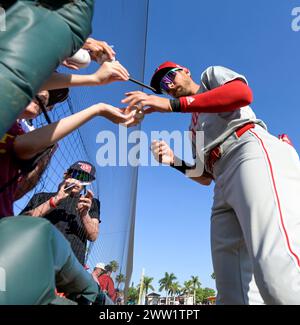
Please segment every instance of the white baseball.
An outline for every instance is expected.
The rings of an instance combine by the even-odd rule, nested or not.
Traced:
[[[91,63],[91,59],[90,55],[88,51],[84,49],[80,49],[80,50],[76,52],[73,56],[66,59],[67,63],[76,65],[79,68],[86,68]]]
[[[144,112],[142,108],[137,108],[132,109],[134,110],[134,117],[139,120],[142,120],[144,117]]]

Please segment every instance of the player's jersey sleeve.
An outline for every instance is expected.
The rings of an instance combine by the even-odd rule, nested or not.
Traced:
[[[201,80],[202,86],[204,86],[206,91],[214,89],[234,80],[240,80],[244,82],[248,85],[248,82],[246,78],[242,75],[235,72],[234,71],[224,67],[220,66],[211,66],[204,71],[201,76]]]
[[[214,147],[223,141],[240,126],[248,122],[259,123],[262,127],[266,128],[265,124],[260,120],[257,119],[249,105],[233,111],[218,113],[193,113],[192,116],[190,127],[192,141],[193,155],[194,159],[196,157],[195,138],[196,131],[202,131],[205,133],[204,142],[204,153],[206,153]],[[199,94],[204,93],[222,86],[234,80],[239,80],[248,85],[248,81],[244,76],[230,69],[220,66],[211,66],[204,71],[201,76]]]

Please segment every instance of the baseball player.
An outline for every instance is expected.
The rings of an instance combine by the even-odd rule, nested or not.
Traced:
[[[222,304],[300,304],[300,214],[298,205],[300,189],[300,163],[288,145],[269,133],[263,121],[257,118],[249,105],[252,101],[252,93],[244,76],[224,67],[213,66],[203,71],[199,85],[191,77],[191,73],[187,68],[172,62],[165,62],[156,69],[151,81],[151,86],[155,88],[158,94],[164,93],[174,98],[169,99],[140,92],[129,92],[123,100],[130,107],[138,104],[143,106],[145,113],[158,112],[171,112],[192,113],[191,132],[194,140],[197,131],[204,131],[204,161],[205,169],[203,175],[193,179],[204,185],[209,185],[213,179],[215,183],[211,222],[211,242],[212,256],[218,294],[217,303]],[[154,141],[152,150],[156,159],[175,168],[184,173],[191,168],[183,161],[181,165],[174,163],[179,160],[165,142]],[[195,141],[192,141],[194,154],[196,152]]]

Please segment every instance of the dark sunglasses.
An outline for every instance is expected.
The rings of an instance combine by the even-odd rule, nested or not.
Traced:
[[[72,178],[78,180],[82,182],[92,182],[94,180],[93,176],[86,172],[79,170],[72,169],[68,171],[68,177],[69,175],[71,179]]]
[[[172,85],[174,81],[177,73],[178,71],[183,70],[180,68],[173,68],[165,74],[163,78],[161,80],[160,84],[160,88],[163,94],[168,94],[169,90],[169,87],[171,83]]]

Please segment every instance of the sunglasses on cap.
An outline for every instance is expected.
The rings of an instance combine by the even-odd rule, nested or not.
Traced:
[[[78,170],[72,169],[68,171],[68,175],[69,177],[75,179],[83,183],[90,183],[94,180],[93,176],[92,176],[88,173],[81,170]]]
[[[169,87],[174,82],[176,75],[177,71],[184,70],[181,68],[173,68],[165,74],[165,76],[161,79],[160,84],[160,88],[163,94],[168,94],[169,90],[170,90]]]

